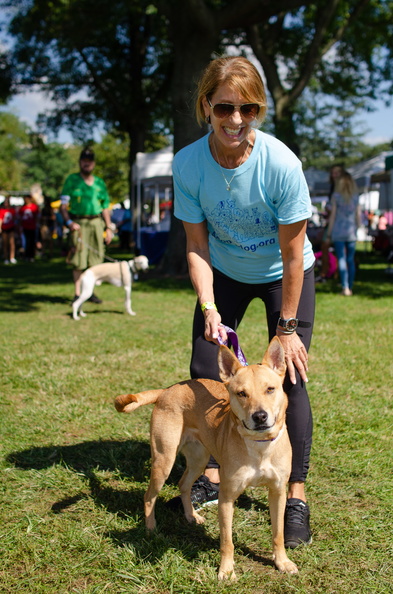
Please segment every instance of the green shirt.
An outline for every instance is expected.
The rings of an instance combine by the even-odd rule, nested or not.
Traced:
[[[71,215],[78,216],[95,216],[100,215],[103,210],[109,207],[110,201],[105,182],[100,178],[94,176],[94,181],[91,186],[86,184],[80,173],[75,173],[68,176],[65,182],[61,195],[61,203],[69,205],[69,211]]]

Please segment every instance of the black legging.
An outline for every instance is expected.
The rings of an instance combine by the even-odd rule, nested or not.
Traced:
[[[247,284],[235,281],[214,269],[214,290],[215,302],[224,324],[236,330],[242,319],[250,302],[255,298],[260,298],[264,302],[268,324],[269,340],[275,336],[277,323],[280,313],[282,294],[282,280],[261,284]],[[296,384],[292,384],[287,373],[284,383],[284,389],[288,397],[288,406],[286,418],[289,435],[292,447],[292,470],[289,482],[303,482],[307,479],[312,439],[312,414],[306,387],[296,368]],[[204,338],[204,316],[197,302],[194,316],[193,333],[193,346],[190,370],[192,378],[206,378],[220,381],[217,359],[218,346]],[[297,315],[300,321],[309,323],[310,327],[298,327],[297,333],[308,351],[310,345],[314,320],[315,304],[315,291],[314,266],[305,272],[303,285]],[[212,459],[208,467],[217,467],[217,463]]]

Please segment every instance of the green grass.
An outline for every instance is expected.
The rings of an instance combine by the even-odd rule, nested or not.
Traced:
[[[240,594],[292,593],[325,594],[353,592],[383,594],[391,592],[393,580],[392,488],[393,307],[393,278],[384,275],[385,263],[372,252],[359,252],[360,267],[353,298],[342,298],[334,282],[317,287],[317,321],[310,355],[309,390],[314,416],[314,441],[308,487],[314,537],[312,546],[289,553],[300,569],[298,576],[279,575],[271,560],[270,527],[265,489],[248,490],[238,501],[234,523],[234,534],[237,583],[216,584],[219,542],[216,505],[202,512],[206,518],[205,526],[189,526],[181,515],[167,511],[163,502],[176,494],[183,461],[179,458],[157,504],[158,534],[148,539],[143,524],[143,494],[148,485],[150,461],[148,430],[151,407],[142,408],[132,415],[118,415],[112,401],[120,393],[169,385],[188,377],[191,325],[195,297],[187,279],[160,279],[149,273],[133,286],[133,306],[137,317],[124,315],[122,291],[106,284],[96,291],[105,302],[101,305],[86,304],[87,318],[76,323],[70,318],[71,274],[61,259],[0,268],[1,348],[0,412],[1,482],[0,593],[72,593],[205,594],[218,592]],[[240,343],[250,363],[259,361],[268,343],[262,305],[253,301],[239,332]]]

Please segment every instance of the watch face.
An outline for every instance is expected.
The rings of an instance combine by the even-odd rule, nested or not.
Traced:
[[[286,325],[287,330],[291,330],[292,331],[296,330],[298,323],[296,319],[294,318],[290,318],[292,319],[287,320]]]

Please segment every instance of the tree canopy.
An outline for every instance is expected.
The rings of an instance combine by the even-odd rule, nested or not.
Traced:
[[[13,0],[14,16],[9,29],[15,40],[12,56],[14,90],[37,85],[56,102],[56,108],[41,119],[41,124],[57,128],[67,126],[79,141],[90,138],[92,128],[99,120],[110,130],[119,130],[131,139],[131,163],[137,151],[142,151],[152,134],[173,132],[175,151],[205,133],[196,124],[193,112],[193,101],[196,83],[202,71],[215,52],[242,51],[250,45],[263,71],[273,105],[274,134],[291,146],[302,145],[297,133],[303,110],[300,105],[306,89],[312,89],[314,93],[363,107],[367,99],[392,96],[393,0],[278,0],[274,3],[267,0],[130,0],[115,0],[109,4],[106,0],[52,0]]]
[[[56,103],[56,108],[40,120],[55,130],[63,126],[72,131],[76,140],[81,141],[92,136],[92,129],[99,121],[109,130],[116,129],[129,136],[132,141],[130,145],[131,163],[137,151],[143,151],[146,139],[160,129],[165,129],[167,113],[162,106],[168,95],[169,48],[166,39],[165,19],[157,14],[147,1],[101,0],[54,0],[49,3],[45,0],[34,0],[28,2],[13,2],[19,9],[11,22],[10,31],[14,37],[13,62],[14,90],[37,85]]]
[[[318,90],[320,95],[348,105],[364,107],[367,98],[372,99],[383,96],[387,99],[393,94],[393,2],[389,0],[318,0],[299,9],[282,13],[269,23],[255,24],[247,29],[246,37],[263,69],[269,91],[274,103],[274,119],[276,135],[289,145],[298,139],[295,114],[305,89]]]

